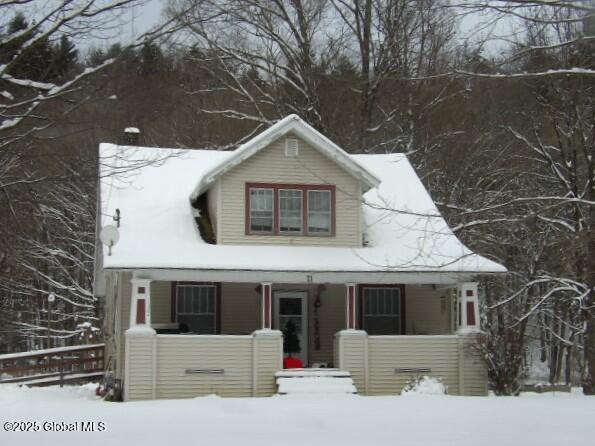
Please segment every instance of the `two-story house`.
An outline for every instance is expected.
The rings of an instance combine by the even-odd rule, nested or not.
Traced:
[[[404,154],[350,155],[298,117],[291,114],[233,151],[164,149],[100,144],[100,187],[98,228],[117,225],[118,243],[98,249],[97,293],[106,299],[106,347],[110,374],[121,387],[125,400],[198,396],[213,393],[232,396],[264,396],[276,393],[275,374],[282,368],[283,344],[281,331],[290,320],[294,323],[301,345],[300,358],[307,367],[333,367],[350,373],[359,394],[396,394],[413,374],[440,376],[453,394],[484,394],[488,391],[485,367],[471,346],[480,320],[476,275],[506,272],[505,267],[471,252],[453,235]]]

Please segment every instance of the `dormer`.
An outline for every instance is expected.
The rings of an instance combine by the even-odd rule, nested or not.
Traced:
[[[207,204],[211,225],[216,236],[217,244],[248,244],[315,245],[354,247],[362,247],[363,224],[361,217],[362,194],[379,184],[378,178],[331,141],[296,116],[291,114],[237,149],[231,155],[214,166],[206,172],[192,194],[191,201],[204,200]]]

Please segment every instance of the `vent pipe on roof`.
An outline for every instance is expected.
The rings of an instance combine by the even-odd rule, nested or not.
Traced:
[[[124,144],[127,145],[132,145],[134,146],[139,144],[140,135],[140,131],[138,128],[134,127],[128,127],[124,129],[123,136]]]

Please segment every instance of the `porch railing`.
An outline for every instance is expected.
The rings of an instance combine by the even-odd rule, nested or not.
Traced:
[[[487,368],[475,346],[476,337],[472,335],[412,335],[390,336],[369,336],[365,331],[353,330],[338,332],[335,338],[335,365],[339,368],[350,372],[359,393],[368,395],[399,394],[410,379],[420,375],[429,375],[440,378],[448,388],[448,393],[458,395],[487,395]]]

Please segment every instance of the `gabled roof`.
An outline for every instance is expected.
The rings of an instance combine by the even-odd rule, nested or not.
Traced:
[[[292,114],[282,119],[264,131],[248,141],[232,152],[232,155],[221,160],[210,168],[202,177],[191,194],[191,199],[193,200],[208,189],[219,177],[260,151],[279,138],[289,133],[293,133],[307,142],[314,148],[338,164],[344,169],[358,179],[364,183],[363,192],[380,185],[380,179],[373,173],[329,139],[304,121],[299,116]]]
[[[472,252],[456,237],[440,214],[405,155],[348,155],[353,161],[380,180],[380,184],[364,194],[361,206],[367,247],[345,247],[271,245],[208,245],[199,234],[188,198],[197,184],[207,184],[204,178],[236,154],[209,150],[186,150],[136,147],[101,144],[100,149],[100,210],[101,226],[112,224],[116,208],[121,210],[120,238],[110,257],[103,249],[103,267],[109,269],[189,269],[195,271],[345,272],[354,273],[381,273],[389,281],[394,273],[495,273],[507,271],[503,266]]]

